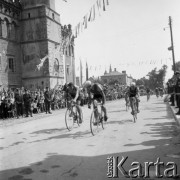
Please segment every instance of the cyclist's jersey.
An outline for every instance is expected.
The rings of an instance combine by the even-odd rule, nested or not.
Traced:
[[[136,87],[132,88],[131,86],[129,89],[129,97],[136,97],[134,96],[138,95],[138,88]]]
[[[74,88],[70,89],[66,86],[67,87],[64,86],[63,90],[64,90],[66,94],[66,98],[73,98],[73,100],[76,96],[76,94],[79,88],[77,87],[79,86],[74,86],[72,87]],[[79,99],[80,95],[79,93],[78,97]]]
[[[159,89],[156,88],[155,91],[157,94],[159,91]]]
[[[148,87],[146,90],[147,93],[150,93],[150,89]]]
[[[97,95],[98,95],[101,96],[99,95],[103,96],[104,92],[103,93],[103,89],[101,85],[97,83],[96,83],[92,85],[90,92],[96,96]]]

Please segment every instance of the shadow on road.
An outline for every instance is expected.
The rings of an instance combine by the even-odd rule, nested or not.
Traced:
[[[148,132],[144,131],[140,133],[144,135],[149,134],[153,135],[160,138],[155,140],[150,140],[144,141],[140,143],[133,143],[123,145],[130,148],[137,146],[137,147],[141,145],[144,148],[134,150],[130,150],[126,152],[121,152],[121,149],[116,153],[97,155],[99,156],[91,156],[91,154],[88,156],[76,155],[54,154],[48,153],[45,159],[39,162],[34,163],[24,167],[5,170],[0,172],[0,179],[5,180],[66,180],[76,179],[77,180],[83,180],[87,179],[96,180],[102,180],[107,179],[107,169],[108,171],[107,162],[107,158],[112,156],[119,157],[119,162],[122,157],[128,157],[127,161],[123,164],[123,168],[127,171],[132,168],[131,163],[135,161],[141,163],[144,170],[144,162],[156,162],[158,157],[160,157],[160,160],[165,163],[165,167],[161,169],[161,174],[166,167],[166,163],[170,161],[176,163],[178,167],[180,167],[180,142],[180,131],[176,126],[176,122],[161,122],[155,123],[155,121],[151,123],[144,125],[150,127],[150,131]],[[70,138],[76,139],[77,138],[85,138],[90,137],[90,132],[88,131],[83,132],[79,131],[75,133],[72,132],[50,137],[39,141],[45,141],[53,139]],[[36,131],[31,134],[39,134],[44,133],[48,134],[54,132],[59,132],[65,129],[45,129],[41,131]],[[110,121],[106,124],[118,124],[131,123],[131,120],[126,120],[122,121]],[[162,119],[167,118],[172,118],[172,115],[167,106],[167,117],[162,116]],[[153,178],[155,176],[155,172],[153,167],[149,167]],[[125,179],[120,171],[118,171],[120,179]],[[176,158],[172,158],[172,153],[174,154]],[[180,174],[180,168],[178,169],[178,174]],[[153,118],[155,120],[159,120],[159,118]],[[119,142],[120,144],[123,142]]]

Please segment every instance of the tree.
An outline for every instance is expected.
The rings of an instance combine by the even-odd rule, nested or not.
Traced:
[[[167,69],[167,65],[163,65],[161,69],[158,71],[157,72],[157,68],[154,68],[153,70],[149,72],[147,76],[149,76],[149,79],[147,79],[144,77],[138,80],[137,80],[136,84],[140,86],[140,85],[144,85],[145,87],[149,87],[151,89],[155,89],[157,87],[163,87],[163,82],[164,82]]]
[[[175,66],[177,71],[180,71],[180,61],[179,61],[175,63]],[[174,72],[174,66],[172,64],[172,69]]]

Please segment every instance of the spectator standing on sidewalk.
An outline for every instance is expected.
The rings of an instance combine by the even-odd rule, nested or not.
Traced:
[[[25,110],[26,117],[30,116],[29,115],[29,112],[31,117],[32,117],[32,112],[31,108],[32,98],[30,94],[30,92],[29,94],[27,89],[25,89],[25,95],[24,93],[23,98]]]
[[[20,90],[18,89],[16,89],[15,97],[15,101],[16,109],[17,117],[18,119],[21,114],[22,116],[23,106],[23,98],[20,94]]]
[[[49,90],[49,87],[46,87],[46,90],[44,94],[45,101],[44,99],[45,106],[46,114],[49,113],[51,114],[50,108],[51,104],[51,94]]]
[[[177,111],[176,115],[180,115],[180,72],[178,71],[177,70],[175,74],[177,79],[176,81],[175,90],[176,96],[177,108],[179,108],[178,113]]]

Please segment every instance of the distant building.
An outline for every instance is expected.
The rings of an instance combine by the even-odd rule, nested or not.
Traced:
[[[53,88],[66,82],[75,82],[74,43],[74,38],[67,40],[72,34],[71,26],[62,26],[60,22],[60,15],[55,10],[55,0],[0,0],[0,88],[14,88],[23,86],[31,90],[39,88],[43,89],[46,86]]]
[[[126,86],[130,85],[130,84],[133,80],[133,78],[132,77],[127,75],[126,72],[127,71],[122,71],[122,73],[118,72],[115,67],[113,72],[111,67],[110,65],[110,69],[108,74],[106,70],[103,76],[101,76],[101,80],[105,83],[116,82],[121,85],[126,85]]]

